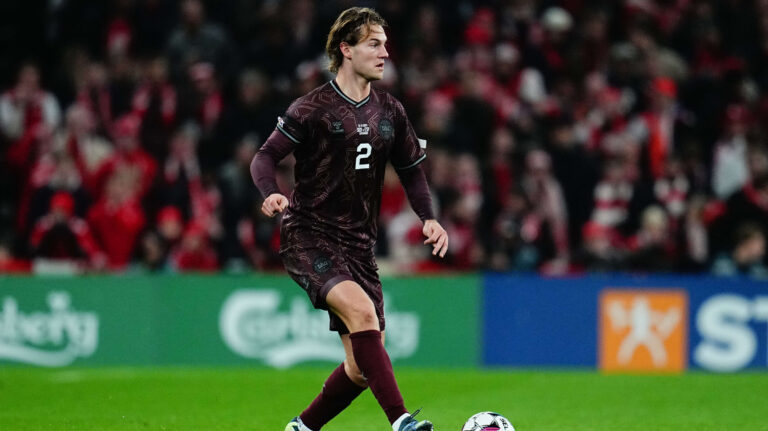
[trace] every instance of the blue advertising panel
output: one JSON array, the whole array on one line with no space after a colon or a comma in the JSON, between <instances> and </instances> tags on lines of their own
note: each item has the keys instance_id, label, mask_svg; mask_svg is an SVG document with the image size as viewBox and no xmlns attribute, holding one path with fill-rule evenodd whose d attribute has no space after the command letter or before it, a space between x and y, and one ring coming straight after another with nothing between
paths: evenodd
<instances>
[{"instance_id":1,"label":"blue advertising panel","mask_svg":"<svg viewBox=\"0 0 768 431\"><path fill-rule=\"evenodd\" d=\"M574 281L546 279L534 276L489 275L485 278L483 354L485 365L544 365L567 366L594 366L596 346L595 330L597 285L580 280Z\"/></svg>"},{"instance_id":2,"label":"blue advertising panel","mask_svg":"<svg viewBox=\"0 0 768 431\"><path fill-rule=\"evenodd\" d=\"M492 366L567 366L598 367L607 371L639 371L676 372L688 368L725 372L768 367L768 282L749 279L675 276L596 276L573 278L547 278L488 273L484 279L483 318L483 363Z\"/></svg>"}]
</instances>

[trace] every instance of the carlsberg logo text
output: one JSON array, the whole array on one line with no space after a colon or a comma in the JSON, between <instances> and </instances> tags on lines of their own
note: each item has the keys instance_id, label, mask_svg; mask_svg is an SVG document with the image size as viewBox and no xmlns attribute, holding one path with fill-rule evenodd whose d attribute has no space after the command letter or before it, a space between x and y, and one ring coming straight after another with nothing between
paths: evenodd
<instances>
[{"instance_id":1,"label":"carlsberg logo text","mask_svg":"<svg viewBox=\"0 0 768 431\"><path fill-rule=\"evenodd\" d=\"M244 357L261 359L266 363L274 367L285 368L304 361L329 361L338 362L344 359L344 350L337 334L328 330L328 316L326 311L312 309L305 298L298 296L291 297L287 302L287 311L279 310L283 297L278 291L244 289L233 292L222 305L219 321L220 333L225 344L234 352ZM420 321L415 313L393 311L391 305L387 310L387 350L393 360L413 355L418 346L419 340Z\"/></svg>"},{"instance_id":2,"label":"carlsberg logo text","mask_svg":"<svg viewBox=\"0 0 768 431\"><path fill-rule=\"evenodd\" d=\"M18 303L14 297L7 296L2 299L0 311L0 359L52 367L70 365L76 358L91 356L98 346L98 317L95 313L75 311L71 305L71 298L67 292L50 292L47 297L48 311L33 311L27 312L20 310Z\"/></svg>"}]
</instances>

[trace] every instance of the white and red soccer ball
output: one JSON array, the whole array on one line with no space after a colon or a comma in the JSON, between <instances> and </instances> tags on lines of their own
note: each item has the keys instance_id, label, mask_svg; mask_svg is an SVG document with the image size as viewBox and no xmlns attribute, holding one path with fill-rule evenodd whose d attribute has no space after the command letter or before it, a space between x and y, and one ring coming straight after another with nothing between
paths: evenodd
<instances>
[{"instance_id":1,"label":"white and red soccer ball","mask_svg":"<svg viewBox=\"0 0 768 431\"><path fill-rule=\"evenodd\" d=\"M497 413L487 411L478 413L469 418L460 431L515 431L514 428L507 418Z\"/></svg>"}]
</instances>

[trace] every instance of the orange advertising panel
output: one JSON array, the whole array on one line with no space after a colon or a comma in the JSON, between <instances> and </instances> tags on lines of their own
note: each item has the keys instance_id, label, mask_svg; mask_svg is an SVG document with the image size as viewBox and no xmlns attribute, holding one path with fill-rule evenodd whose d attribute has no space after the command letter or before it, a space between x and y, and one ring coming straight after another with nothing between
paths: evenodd
<instances>
[{"instance_id":1,"label":"orange advertising panel","mask_svg":"<svg viewBox=\"0 0 768 431\"><path fill-rule=\"evenodd\" d=\"M687 357L688 301L686 292L682 290L642 290L608 289L601 292L599 302L599 361L600 369L606 371L655 372L680 372L686 369L688 361Z\"/></svg>"}]
</instances>

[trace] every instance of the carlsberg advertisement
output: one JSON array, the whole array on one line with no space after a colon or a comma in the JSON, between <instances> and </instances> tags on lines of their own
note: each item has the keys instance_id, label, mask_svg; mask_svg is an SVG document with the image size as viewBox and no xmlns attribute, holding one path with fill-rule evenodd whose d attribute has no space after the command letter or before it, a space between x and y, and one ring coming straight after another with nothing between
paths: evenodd
<instances>
[{"instance_id":1,"label":"carlsberg advertisement","mask_svg":"<svg viewBox=\"0 0 768 431\"><path fill-rule=\"evenodd\" d=\"M512 274L487 274L458 276L383 278L386 309L386 348L393 362L404 365L439 367L509 366L518 367L590 367L608 372L653 373L679 373L693 368L720 373L768 369L768 282L756 280L677 276L631 276L611 275L561 279ZM0 366L52 367L105 365L243 365L278 368L338 364L345 353L337 333L328 331L328 312L313 309L303 290L285 275L180 275L176 276L104 276L60 278L0 277Z\"/></svg>"},{"instance_id":2,"label":"carlsberg advertisement","mask_svg":"<svg viewBox=\"0 0 768 431\"><path fill-rule=\"evenodd\" d=\"M286 276L196 276L118 277L74 278L0 278L0 363L49 367L76 365L115 365L170 364L193 365L246 364L283 368L306 364L343 361L344 351L337 334L328 330L327 311L313 309L304 292ZM479 279L474 276L410 279L383 279L386 309L386 346L393 362L414 365L445 366L473 366L479 362Z\"/></svg>"}]
</instances>

